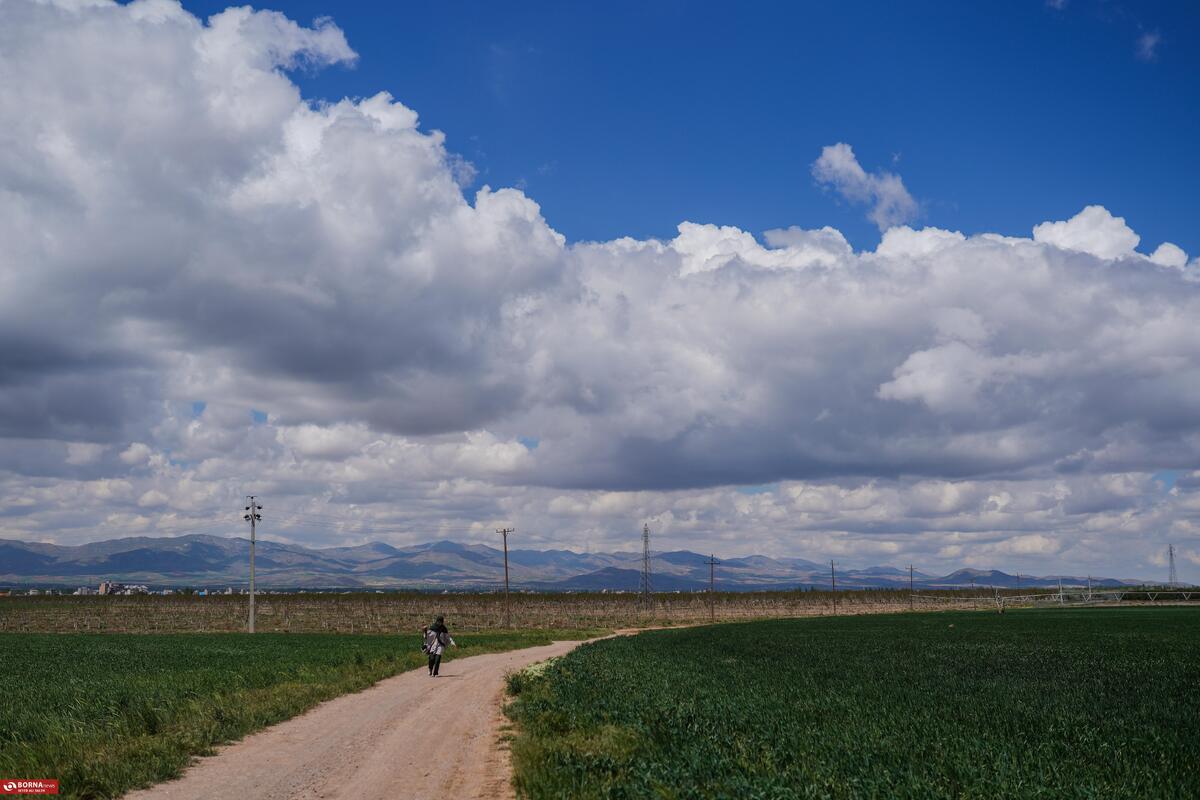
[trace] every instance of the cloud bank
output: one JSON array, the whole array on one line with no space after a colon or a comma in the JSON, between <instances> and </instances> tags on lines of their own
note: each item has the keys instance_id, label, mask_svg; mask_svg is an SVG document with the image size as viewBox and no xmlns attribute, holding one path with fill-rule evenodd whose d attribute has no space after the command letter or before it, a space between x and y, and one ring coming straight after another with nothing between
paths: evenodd
<instances>
[{"instance_id":1,"label":"cloud bank","mask_svg":"<svg viewBox=\"0 0 1200 800\"><path fill-rule=\"evenodd\" d=\"M470 187L472 172L413 111L385 93L327 104L305 100L286 71L354 61L354 51L331 21L304 28L275 13L232 8L203 22L166 0L87 4L14 2L0 4L0 536L70 542L143 532L236 531L238 496L251 491L270 498L275 536L312 543L490 537L495 521L517 521L530 544L619 547L649 518L674 546L941 564L1079 565L1138 571L1168 534L1187 552L1200 551L1200 347L1193 331L1200 309L1196 262L1169 242L1144 255L1126 222L1098 206L1035 227L1030 239L906 227L918 209L897 175L865 173L847 144L824 148L813 176L869 211L884 234L876 250L856 252L836 229L791 227L763 233L683 221L674 239L567 243L521 190Z\"/></svg>"}]
</instances>

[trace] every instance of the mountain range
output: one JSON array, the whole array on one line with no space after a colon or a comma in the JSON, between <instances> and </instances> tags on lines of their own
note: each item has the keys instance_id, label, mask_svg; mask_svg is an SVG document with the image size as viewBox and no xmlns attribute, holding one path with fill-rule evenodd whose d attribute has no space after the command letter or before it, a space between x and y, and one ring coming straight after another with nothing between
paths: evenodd
<instances>
[{"instance_id":1,"label":"mountain range","mask_svg":"<svg viewBox=\"0 0 1200 800\"><path fill-rule=\"evenodd\" d=\"M246 585L249 574L249 539L194 534L170 538L134 537L70 546L0 539L0 586L80 586L107 580L161 587ZM503 587L505 558L501 550L485 545L440 541L399 548L379 542L350 547L316 548L259 540L256 544L256 584L262 588L287 589L312 588L461 590ZM510 579L513 588L546 591L631 591L639 589L641 556L640 552L580 553L567 550L514 549L508 552ZM829 589L830 565L797 558L777 558L757 555L720 560L715 574L718 590ZM917 588L1044 587L1087 584L1088 579L1077 576L1017 576L994 570L961 569L941 577L914 571L913 582ZM693 591L709 587L708 556L682 550L653 554L652 587L657 591ZM908 588L909 570L880 565L863 569L837 569L838 589ZM1092 577L1093 586L1106 587L1138 584L1142 581Z\"/></svg>"}]
</instances>

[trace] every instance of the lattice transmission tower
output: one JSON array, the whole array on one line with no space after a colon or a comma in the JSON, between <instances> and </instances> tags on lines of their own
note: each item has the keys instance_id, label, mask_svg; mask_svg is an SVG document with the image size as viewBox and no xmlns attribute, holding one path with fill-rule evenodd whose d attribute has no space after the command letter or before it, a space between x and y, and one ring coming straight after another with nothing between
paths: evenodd
<instances>
[{"instance_id":1,"label":"lattice transmission tower","mask_svg":"<svg viewBox=\"0 0 1200 800\"><path fill-rule=\"evenodd\" d=\"M639 593L641 603L649 607L653 602L651 578L651 564L650 531L648 524L643 525L643 554Z\"/></svg>"},{"instance_id":2,"label":"lattice transmission tower","mask_svg":"<svg viewBox=\"0 0 1200 800\"><path fill-rule=\"evenodd\" d=\"M1175 554L1173 544L1169 544L1168 554L1169 556L1169 574L1168 585L1171 587L1175 587L1178 583L1178 579L1175 561Z\"/></svg>"}]
</instances>

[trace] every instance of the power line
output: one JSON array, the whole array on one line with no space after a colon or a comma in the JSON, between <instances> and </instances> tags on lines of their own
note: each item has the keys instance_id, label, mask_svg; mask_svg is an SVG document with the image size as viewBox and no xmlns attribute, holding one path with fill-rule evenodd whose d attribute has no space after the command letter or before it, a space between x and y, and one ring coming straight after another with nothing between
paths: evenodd
<instances>
[{"instance_id":1,"label":"power line","mask_svg":"<svg viewBox=\"0 0 1200 800\"><path fill-rule=\"evenodd\" d=\"M176 536L203 531L213 530L228 527L230 523L226 521L218 521L193 527L184 528L160 527L156 526L151 530L140 530L136 531L136 535L143 536L158 533L168 533ZM126 529L126 533L131 532Z\"/></svg>"},{"instance_id":2,"label":"power line","mask_svg":"<svg viewBox=\"0 0 1200 800\"><path fill-rule=\"evenodd\" d=\"M281 524L297 527L343 527L352 529L356 532L434 535L439 534L469 534L480 533L483 529L477 526L472 527L458 526L460 527L431 526L424 530L412 530L413 523L393 524L384 521L365 519L365 520L341 518L305 512L283 512Z\"/></svg>"},{"instance_id":3,"label":"power line","mask_svg":"<svg viewBox=\"0 0 1200 800\"><path fill-rule=\"evenodd\" d=\"M180 533L189 530L198 530L222 526L227 524L227 520L215 520L207 522L200 520L181 520L172 525L153 525L153 532L159 532Z\"/></svg>"},{"instance_id":4,"label":"power line","mask_svg":"<svg viewBox=\"0 0 1200 800\"><path fill-rule=\"evenodd\" d=\"M279 512L281 516L310 518L325 521L341 523L350 523L363 522L373 524L382 524L387 526L416 525L426 526L432 529L447 530L471 530L478 531L482 530L482 524L466 521L460 521L449 525L443 520L436 518L427 519L410 517L400 520L377 516L350 516L342 514L328 514L310 511L292 509Z\"/></svg>"}]
</instances>

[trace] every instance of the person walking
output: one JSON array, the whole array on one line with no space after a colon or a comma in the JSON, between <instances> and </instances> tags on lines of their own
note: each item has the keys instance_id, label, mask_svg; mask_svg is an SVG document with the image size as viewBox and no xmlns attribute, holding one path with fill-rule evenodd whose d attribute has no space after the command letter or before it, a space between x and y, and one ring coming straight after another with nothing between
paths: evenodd
<instances>
[{"instance_id":1,"label":"person walking","mask_svg":"<svg viewBox=\"0 0 1200 800\"><path fill-rule=\"evenodd\" d=\"M432 625L422 629L424 636L422 649L427 653L429 674L432 678L438 676L443 653L446 646L457 646L450 634L442 616L438 616Z\"/></svg>"}]
</instances>

